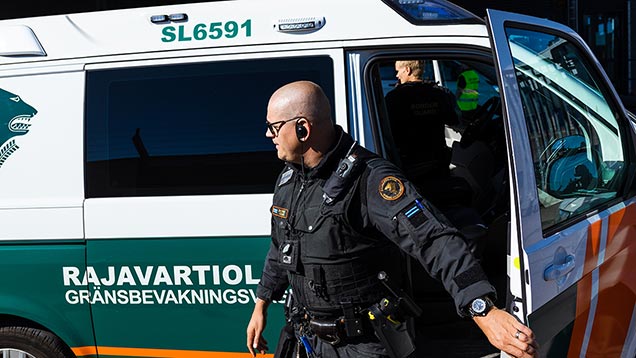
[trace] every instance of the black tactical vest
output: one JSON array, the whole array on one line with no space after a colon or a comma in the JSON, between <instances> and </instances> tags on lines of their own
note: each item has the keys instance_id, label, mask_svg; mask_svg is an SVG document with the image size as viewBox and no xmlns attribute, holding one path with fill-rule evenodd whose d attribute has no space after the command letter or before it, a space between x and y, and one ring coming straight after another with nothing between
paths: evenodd
<instances>
[{"instance_id":1,"label":"black tactical vest","mask_svg":"<svg viewBox=\"0 0 636 358\"><path fill-rule=\"evenodd\" d=\"M387 293L376 276L380 270L399 278L400 257L399 248L381 235L363 235L350 224L347 213L351 210L362 210L363 205L350 206L352 202L361 200L361 192L366 190L366 171L370 169L365 163L373 154L356 145L355 150L359 153L362 167L355 171L333 201L325 198L324 186L328 178L318 176L306 179L295 168L283 173L276 190L272 208L275 234L279 241L279 264L288 270L290 281L295 297L311 314L328 316L341 314L343 308L354 306L365 308L385 297ZM342 160L334 170L342 169Z\"/></svg>"}]
</instances>

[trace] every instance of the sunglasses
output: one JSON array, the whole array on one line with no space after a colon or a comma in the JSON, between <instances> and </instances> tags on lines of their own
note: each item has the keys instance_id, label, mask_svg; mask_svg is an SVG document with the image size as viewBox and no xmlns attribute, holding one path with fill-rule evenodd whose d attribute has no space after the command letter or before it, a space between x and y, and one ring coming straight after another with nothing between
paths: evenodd
<instances>
[{"instance_id":1,"label":"sunglasses","mask_svg":"<svg viewBox=\"0 0 636 358\"><path fill-rule=\"evenodd\" d=\"M290 119L273 122L271 123L267 121L266 122L267 129L276 137L277 137L283 125L288 122L305 118L306 117L298 116L300 117L295 117Z\"/></svg>"}]
</instances>

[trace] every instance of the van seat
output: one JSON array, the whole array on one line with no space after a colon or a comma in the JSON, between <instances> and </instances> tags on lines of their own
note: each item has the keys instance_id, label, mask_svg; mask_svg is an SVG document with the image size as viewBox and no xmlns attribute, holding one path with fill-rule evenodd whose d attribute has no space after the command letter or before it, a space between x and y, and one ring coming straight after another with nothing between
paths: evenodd
<instances>
[{"instance_id":1,"label":"van seat","mask_svg":"<svg viewBox=\"0 0 636 358\"><path fill-rule=\"evenodd\" d=\"M468 184L472 192L471 207L475 208L482 215L490 206L492 198L495 196L495 190L491 180L493 175L495 160L493 153L486 144L480 141L475 141L465 148L461 146L460 142L453 143L451 163L454 167L451 175L463 178Z\"/></svg>"}]
</instances>

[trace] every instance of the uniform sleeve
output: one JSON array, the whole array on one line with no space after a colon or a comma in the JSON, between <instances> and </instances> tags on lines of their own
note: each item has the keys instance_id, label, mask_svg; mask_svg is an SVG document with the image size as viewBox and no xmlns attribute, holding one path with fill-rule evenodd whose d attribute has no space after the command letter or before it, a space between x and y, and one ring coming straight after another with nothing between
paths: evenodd
<instances>
[{"instance_id":1,"label":"uniform sleeve","mask_svg":"<svg viewBox=\"0 0 636 358\"><path fill-rule=\"evenodd\" d=\"M265 259L263 270L259 284L258 283L256 294L258 298L268 301L278 300L282 299L286 289L288 288L289 283L286 269L281 268L278 261L279 241L276 234L276 230L274 230L275 221L272 216L271 223L271 241L269 249ZM276 182L279 182L282 174L281 172Z\"/></svg>"},{"instance_id":2,"label":"uniform sleeve","mask_svg":"<svg viewBox=\"0 0 636 358\"><path fill-rule=\"evenodd\" d=\"M405 179L398 169L385 160L383 164L370 166L366 182L366 191L368 223L400 247L403 251L417 260L431 276L441 281L454 300L458 314L465 315L462 311L474 298L486 295L496 297L496 293L479 264L470 252L460 232L449 224L445 218L419 195L412 184Z\"/></svg>"},{"instance_id":3,"label":"uniform sleeve","mask_svg":"<svg viewBox=\"0 0 636 358\"><path fill-rule=\"evenodd\" d=\"M287 274L285 270L281 269L278 265L278 246L275 242L274 237L273 239L266 257L261 278L257 288L257 297L267 301L280 300L283 296L285 291L289 285Z\"/></svg>"}]
</instances>

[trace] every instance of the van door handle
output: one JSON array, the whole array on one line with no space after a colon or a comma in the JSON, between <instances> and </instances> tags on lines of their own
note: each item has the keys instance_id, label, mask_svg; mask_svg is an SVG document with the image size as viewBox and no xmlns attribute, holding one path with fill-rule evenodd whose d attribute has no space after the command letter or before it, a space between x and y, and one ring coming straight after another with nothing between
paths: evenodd
<instances>
[{"instance_id":1,"label":"van door handle","mask_svg":"<svg viewBox=\"0 0 636 358\"><path fill-rule=\"evenodd\" d=\"M552 264L547 267L544 272L544 280L547 281L556 280L565 276L575 268L575 257L572 255L568 255L564 257L564 262L559 264Z\"/></svg>"}]
</instances>

